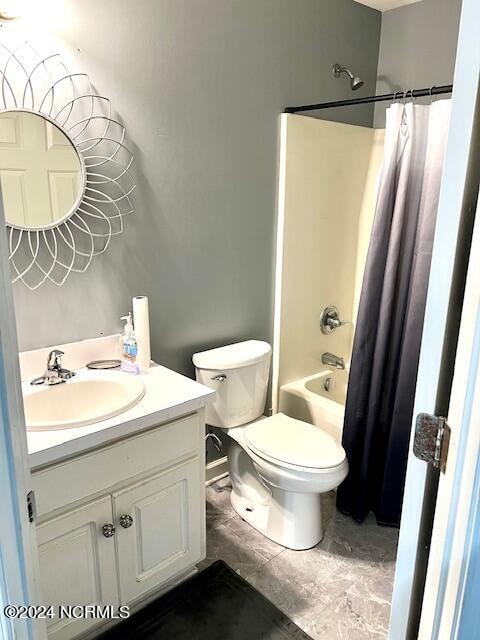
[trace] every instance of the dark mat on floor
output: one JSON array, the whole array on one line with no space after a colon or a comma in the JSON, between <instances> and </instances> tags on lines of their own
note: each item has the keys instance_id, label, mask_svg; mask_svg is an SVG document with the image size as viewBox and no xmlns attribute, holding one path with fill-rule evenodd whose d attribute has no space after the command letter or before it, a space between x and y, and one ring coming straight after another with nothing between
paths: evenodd
<instances>
[{"instance_id":1,"label":"dark mat on floor","mask_svg":"<svg viewBox=\"0 0 480 640\"><path fill-rule=\"evenodd\" d=\"M101 640L118 640L125 638L140 640L310 640L312 639L306 634L275 606L253 587L222 561L217 561L209 567L153 602L127 620L123 621L101 636Z\"/></svg>"}]
</instances>

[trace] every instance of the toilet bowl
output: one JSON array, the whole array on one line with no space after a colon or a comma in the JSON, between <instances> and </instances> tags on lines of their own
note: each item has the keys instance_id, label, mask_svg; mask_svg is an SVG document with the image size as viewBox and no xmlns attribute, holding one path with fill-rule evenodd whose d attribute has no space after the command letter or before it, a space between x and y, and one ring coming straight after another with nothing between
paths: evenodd
<instances>
[{"instance_id":1,"label":"toilet bowl","mask_svg":"<svg viewBox=\"0 0 480 640\"><path fill-rule=\"evenodd\" d=\"M321 494L336 488L345 478L348 472L348 463L342 446L320 428L280 413L267 417L262 416L265 403L271 353L271 346L264 342L251 340L195 354L193 358L197 380L217 391L217 401L207 409L206 424L224 429L233 440L228 452L228 466L232 486L231 501L233 508L242 518L267 537L288 548L299 550L314 547L323 537Z\"/></svg>"}]
</instances>

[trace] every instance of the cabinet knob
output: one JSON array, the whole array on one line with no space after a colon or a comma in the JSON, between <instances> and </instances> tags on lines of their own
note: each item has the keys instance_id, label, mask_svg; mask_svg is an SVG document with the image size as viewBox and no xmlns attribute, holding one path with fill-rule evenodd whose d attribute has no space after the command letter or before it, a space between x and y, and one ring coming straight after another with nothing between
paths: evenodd
<instances>
[{"instance_id":1,"label":"cabinet knob","mask_svg":"<svg viewBox=\"0 0 480 640\"><path fill-rule=\"evenodd\" d=\"M115 527L112 523L108 523L103 525L102 529L102 533L104 537L109 538L114 536L115 534Z\"/></svg>"},{"instance_id":2,"label":"cabinet knob","mask_svg":"<svg viewBox=\"0 0 480 640\"><path fill-rule=\"evenodd\" d=\"M127 514L123 514L122 516L121 514L119 521L121 526L126 529L132 526L133 522L133 518L131 516Z\"/></svg>"}]
</instances>

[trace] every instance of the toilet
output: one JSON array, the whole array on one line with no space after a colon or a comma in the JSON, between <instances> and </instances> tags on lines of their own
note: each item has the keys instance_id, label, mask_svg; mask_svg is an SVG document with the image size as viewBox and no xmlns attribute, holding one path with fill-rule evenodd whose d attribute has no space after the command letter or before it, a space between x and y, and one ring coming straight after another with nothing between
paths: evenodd
<instances>
[{"instance_id":1,"label":"toilet","mask_svg":"<svg viewBox=\"0 0 480 640\"><path fill-rule=\"evenodd\" d=\"M337 487L347 477L348 465L345 453L340 443L320 428L280 413L267 417L263 416L266 398L272 349L268 343L256 340L249 340L193 354L197 381L217 391L216 402L206 408L206 424L224 429L233 440L228 451L228 466L232 486L231 503L235 511L253 527L272 540L290 549L300 550L314 547L323 537L321 494Z\"/></svg>"}]
</instances>

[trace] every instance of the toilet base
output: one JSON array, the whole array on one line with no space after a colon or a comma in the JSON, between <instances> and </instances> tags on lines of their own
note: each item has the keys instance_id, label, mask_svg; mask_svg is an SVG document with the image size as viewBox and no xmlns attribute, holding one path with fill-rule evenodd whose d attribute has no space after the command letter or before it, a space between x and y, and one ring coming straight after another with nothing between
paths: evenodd
<instances>
[{"instance_id":1,"label":"toilet base","mask_svg":"<svg viewBox=\"0 0 480 640\"><path fill-rule=\"evenodd\" d=\"M321 501L321 495L314 493L299 493L286 491L273 487L269 499L261 502L251 501L232 490L230 498L232 506L238 515L261 533L276 543L293 550L305 550L316 546L321 540L323 536Z\"/></svg>"},{"instance_id":2,"label":"toilet base","mask_svg":"<svg viewBox=\"0 0 480 640\"><path fill-rule=\"evenodd\" d=\"M229 433L237 440L231 443L228 455L229 472L232 488L230 499L232 506L238 515L261 533L275 542L292 550L303 550L311 548L320 542L323 536L321 497L321 492L304 491L300 492L283 489L268 481L259 475L251 458L239 443L242 436L242 430L235 430ZM329 490L333 487L327 484L324 490ZM263 471L267 471L264 463Z\"/></svg>"}]
</instances>

